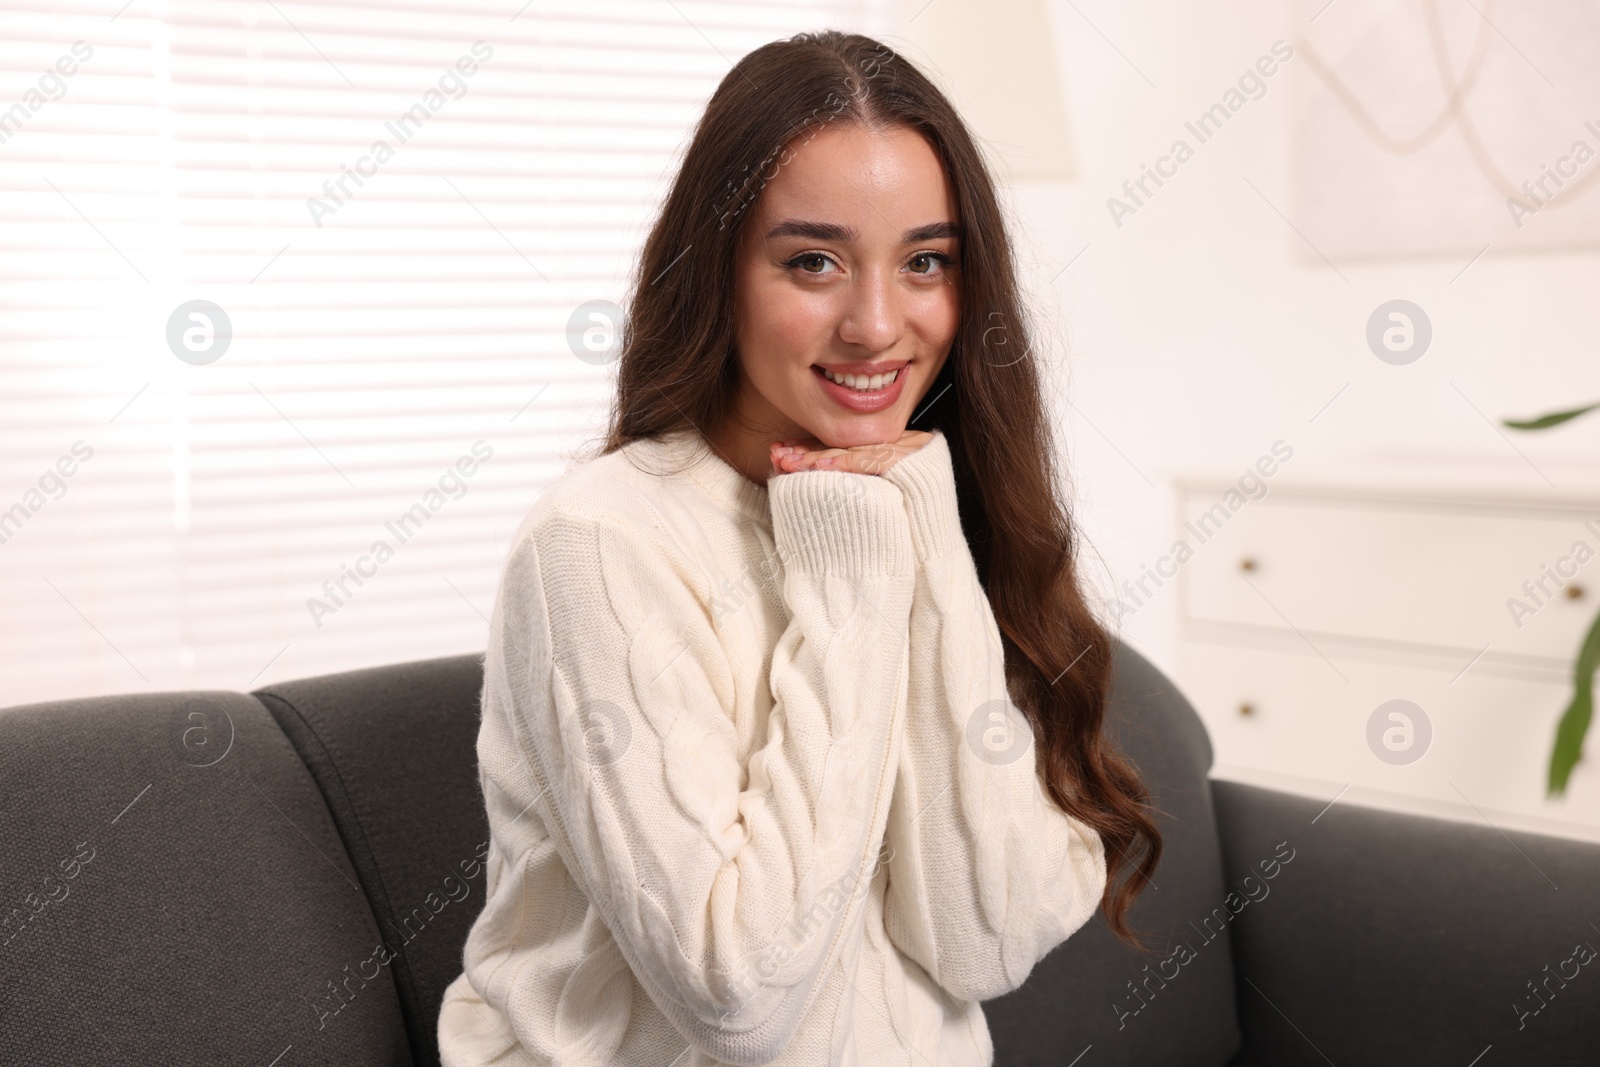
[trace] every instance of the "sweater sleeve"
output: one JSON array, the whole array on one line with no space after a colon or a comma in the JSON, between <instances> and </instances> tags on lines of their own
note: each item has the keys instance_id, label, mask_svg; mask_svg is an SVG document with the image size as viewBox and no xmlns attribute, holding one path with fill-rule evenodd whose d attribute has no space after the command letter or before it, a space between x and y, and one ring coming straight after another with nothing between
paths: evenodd
<instances>
[{"instance_id":1,"label":"sweater sleeve","mask_svg":"<svg viewBox=\"0 0 1600 1067\"><path fill-rule=\"evenodd\" d=\"M1090 919L1107 880L1103 844L1096 831L1061 811L1043 788L1030 722L1008 699L999 631L961 530L948 442L939 436L898 462L883 475L903 490L919 567L910 619L907 726L885 841L890 856L884 927L891 941L949 994L961 1000L990 1000L1021 986L1036 963Z\"/></svg>"},{"instance_id":2,"label":"sweater sleeve","mask_svg":"<svg viewBox=\"0 0 1600 1067\"><path fill-rule=\"evenodd\" d=\"M533 525L508 567L484 713L504 708L539 796L535 806L573 880L593 904L641 986L686 1040L721 1063L762 1065L782 1053L859 921L888 814L903 726L906 627L916 567L900 490L874 476L826 471L775 475L768 493L788 624L772 654L769 683L773 700L764 737L740 760L726 656L712 627L702 573L651 523L557 512Z\"/></svg>"}]
</instances>

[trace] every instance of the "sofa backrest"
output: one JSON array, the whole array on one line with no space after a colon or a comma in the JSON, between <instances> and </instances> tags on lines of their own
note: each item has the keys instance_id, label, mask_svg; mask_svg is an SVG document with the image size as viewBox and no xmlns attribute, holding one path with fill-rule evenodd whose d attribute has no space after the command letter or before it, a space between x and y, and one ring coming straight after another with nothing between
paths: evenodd
<instances>
[{"instance_id":1,"label":"sofa backrest","mask_svg":"<svg viewBox=\"0 0 1600 1067\"><path fill-rule=\"evenodd\" d=\"M430 1067L439 1063L436 1034L439 1009L445 987L462 972L462 950L472 923L483 904L485 881L482 859L488 855L488 822L477 773L476 752L482 672L481 657L468 655L401 664L276 684L255 692L299 752L323 794L381 931L416 1065Z\"/></svg>"},{"instance_id":2,"label":"sofa backrest","mask_svg":"<svg viewBox=\"0 0 1600 1067\"><path fill-rule=\"evenodd\" d=\"M317 784L266 710L252 697L226 692L186 692L65 701L0 710L0 1063L267 1064L405 1065L412 1062L389 970L368 962L381 935Z\"/></svg>"}]
</instances>

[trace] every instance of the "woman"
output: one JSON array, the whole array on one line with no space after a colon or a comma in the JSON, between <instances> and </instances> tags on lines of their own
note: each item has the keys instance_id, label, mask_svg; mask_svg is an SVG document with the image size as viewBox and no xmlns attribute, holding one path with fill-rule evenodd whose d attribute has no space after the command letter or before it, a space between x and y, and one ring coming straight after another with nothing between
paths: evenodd
<instances>
[{"instance_id":1,"label":"woman","mask_svg":"<svg viewBox=\"0 0 1600 1067\"><path fill-rule=\"evenodd\" d=\"M1161 852L1139 779L1100 736L1112 647L1078 591L1070 526L1055 493L1048 431L995 191L969 135L945 98L905 60L870 38L825 31L770 44L739 61L712 97L641 258L621 353L617 397L605 453L567 473L533 508L514 542L496 602L477 748L494 844L485 906L465 946L465 971L445 994L438 1031L444 1065L984 1065L994 1057L980 1002L1021 986L1034 964L1102 908L1110 928L1132 941L1125 914L1144 877L1117 879L1136 855L1147 877Z\"/></svg>"}]
</instances>

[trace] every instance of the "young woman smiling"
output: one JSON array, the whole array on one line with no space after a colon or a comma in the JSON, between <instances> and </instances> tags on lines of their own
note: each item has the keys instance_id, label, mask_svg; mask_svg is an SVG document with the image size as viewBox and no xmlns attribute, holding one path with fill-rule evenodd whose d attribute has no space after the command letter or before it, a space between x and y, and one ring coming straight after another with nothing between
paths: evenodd
<instances>
[{"instance_id":1,"label":"young woman smiling","mask_svg":"<svg viewBox=\"0 0 1600 1067\"><path fill-rule=\"evenodd\" d=\"M440 1013L442 1063L687 1067L735 1064L989 1066L994 1053L980 1003L1019 987L1037 962L1100 911L1115 933L1133 941L1125 913L1162 851L1140 779L1101 735L1112 645L1078 590L1073 531L1056 489L1049 433L1000 208L978 150L948 101L912 65L871 38L825 31L767 45L739 61L712 97L641 256L623 339L612 424L603 453L566 474L534 506L513 543L495 605L477 750L493 842L484 904Z\"/></svg>"}]
</instances>

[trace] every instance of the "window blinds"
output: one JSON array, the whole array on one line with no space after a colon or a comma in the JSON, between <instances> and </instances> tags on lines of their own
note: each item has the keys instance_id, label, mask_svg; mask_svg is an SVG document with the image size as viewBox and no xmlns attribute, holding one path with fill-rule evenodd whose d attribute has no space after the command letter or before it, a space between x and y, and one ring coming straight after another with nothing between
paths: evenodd
<instances>
[{"instance_id":1,"label":"window blinds","mask_svg":"<svg viewBox=\"0 0 1600 1067\"><path fill-rule=\"evenodd\" d=\"M870 17L865 0L815 4L665 0L481 3L270 0L0 1L0 705L123 691L254 687L282 678L483 649L499 565L516 522L577 449L599 438L613 368L575 355L567 340L568 317L588 300L624 301L628 272L693 121L733 60L760 44L809 27L861 28Z\"/></svg>"}]
</instances>

